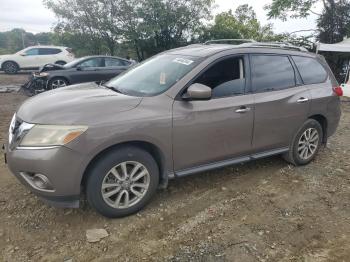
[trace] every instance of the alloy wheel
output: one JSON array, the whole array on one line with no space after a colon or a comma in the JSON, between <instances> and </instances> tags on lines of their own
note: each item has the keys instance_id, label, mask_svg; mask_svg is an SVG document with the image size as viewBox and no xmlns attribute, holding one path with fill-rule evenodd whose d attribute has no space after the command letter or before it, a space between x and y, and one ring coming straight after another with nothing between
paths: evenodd
<instances>
[{"instance_id":1,"label":"alloy wheel","mask_svg":"<svg viewBox=\"0 0 350 262\"><path fill-rule=\"evenodd\" d=\"M317 150L319 142L319 134L316 128L307 128L301 136L298 143L298 153L300 158L304 160L308 160L309 159L314 155Z\"/></svg>"},{"instance_id":2,"label":"alloy wheel","mask_svg":"<svg viewBox=\"0 0 350 262\"><path fill-rule=\"evenodd\" d=\"M145 196L150 185L150 175L146 167L140 163L135 161L127 161L119 164L110 169L105 176L102 182L101 191L103 199L107 204L113 208L120 209L128 208L138 203Z\"/></svg>"},{"instance_id":3,"label":"alloy wheel","mask_svg":"<svg viewBox=\"0 0 350 262\"><path fill-rule=\"evenodd\" d=\"M55 79L57 80L53 80L51 86L52 89L54 89L66 86L67 85L65 81L60 79Z\"/></svg>"},{"instance_id":4,"label":"alloy wheel","mask_svg":"<svg viewBox=\"0 0 350 262\"><path fill-rule=\"evenodd\" d=\"M13 74L17 72L17 68L16 64L12 63L13 62L9 62L4 65L4 70L6 73Z\"/></svg>"}]
</instances>

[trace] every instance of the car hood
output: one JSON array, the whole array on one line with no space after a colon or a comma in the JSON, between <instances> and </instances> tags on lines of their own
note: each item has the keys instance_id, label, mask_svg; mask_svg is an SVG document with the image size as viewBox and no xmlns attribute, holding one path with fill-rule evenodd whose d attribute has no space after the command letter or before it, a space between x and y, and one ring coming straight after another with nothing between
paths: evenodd
<instances>
[{"instance_id":1,"label":"car hood","mask_svg":"<svg viewBox=\"0 0 350 262\"><path fill-rule=\"evenodd\" d=\"M72 125L70 124L93 125L99 123L110 116L114 116L118 113L130 110L138 106L143 98L124 95L93 83L84 83L46 92L29 99L22 104L16 115L25 122L37 124L51 124Z\"/></svg>"}]
</instances>

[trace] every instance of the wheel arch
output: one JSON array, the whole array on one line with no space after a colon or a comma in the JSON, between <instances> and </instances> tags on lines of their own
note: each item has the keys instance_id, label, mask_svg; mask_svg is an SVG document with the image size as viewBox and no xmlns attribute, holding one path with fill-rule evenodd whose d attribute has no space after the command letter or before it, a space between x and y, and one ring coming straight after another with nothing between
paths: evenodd
<instances>
[{"instance_id":1,"label":"wheel arch","mask_svg":"<svg viewBox=\"0 0 350 262\"><path fill-rule=\"evenodd\" d=\"M66 61L62 60L58 60L54 63L57 64L63 64L63 65L67 63Z\"/></svg>"},{"instance_id":2,"label":"wheel arch","mask_svg":"<svg viewBox=\"0 0 350 262\"><path fill-rule=\"evenodd\" d=\"M328 138L327 134L328 122L327 118L324 115L320 114L317 114L310 116L309 119L312 119L317 121L321 125L323 133L322 142L324 144L328 143L327 142L327 138Z\"/></svg>"},{"instance_id":3,"label":"wheel arch","mask_svg":"<svg viewBox=\"0 0 350 262\"><path fill-rule=\"evenodd\" d=\"M159 169L159 175L160 173L159 182L159 186L162 188L166 188L168 181L168 174L166 170L166 159L164 154L159 147L149 142L138 140L133 141L123 142L107 147L95 155L90 161L86 167L83 173L80 184L84 189L85 187L88 176L88 170L100 159L106 154L113 150L127 146L133 146L144 150L149 153L153 157L156 162Z\"/></svg>"},{"instance_id":4,"label":"wheel arch","mask_svg":"<svg viewBox=\"0 0 350 262\"><path fill-rule=\"evenodd\" d=\"M17 62L13 60L6 60L2 62L1 66L1 70L3 70L3 68L4 64L8 62L12 62L12 63L16 64L16 65L20 71L21 68Z\"/></svg>"}]
</instances>

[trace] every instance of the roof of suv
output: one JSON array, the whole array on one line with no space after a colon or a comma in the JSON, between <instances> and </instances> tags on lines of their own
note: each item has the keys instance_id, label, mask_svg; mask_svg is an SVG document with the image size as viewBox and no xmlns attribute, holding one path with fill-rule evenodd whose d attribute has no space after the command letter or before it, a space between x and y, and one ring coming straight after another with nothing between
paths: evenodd
<instances>
[{"instance_id":1,"label":"roof of suv","mask_svg":"<svg viewBox=\"0 0 350 262\"><path fill-rule=\"evenodd\" d=\"M269 53L288 54L296 54L306 56L317 56L316 54L304 51L300 51L293 49L285 48L281 47L279 48L275 46L267 46L263 45L259 46L252 45L250 43L246 44L237 45L225 44L195 44L191 45L170 50L165 53L171 54L184 55L202 57L208 57L217 53L229 50L233 50L235 49L240 50L244 50L248 49L255 52L265 52Z\"/></svg>"},{"instance_id":2,"label":"roof of suv","mask_svg":"<svg viewBox=\"0 0 350 262\"><path fill-rule=\"evenodd\" d=\"M36 45L34 46L30 46L26 47L26 49L29 48L57 48L61 49L68 48L64 46L45 45Z\"/></svg>"}]
</instances>

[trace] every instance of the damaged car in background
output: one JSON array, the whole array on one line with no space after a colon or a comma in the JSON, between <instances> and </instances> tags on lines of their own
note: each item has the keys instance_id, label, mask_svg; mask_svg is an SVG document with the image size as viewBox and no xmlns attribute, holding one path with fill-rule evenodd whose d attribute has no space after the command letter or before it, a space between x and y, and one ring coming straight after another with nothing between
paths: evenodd
<instances>
[{"instance_id":1,"label":"damaged car in background","mask_svg":"<svg viewBox=\"0 0 350 262\"><path fill-rule=\"evenodd\" d=\"M54 64L47 64L31 75L28 82L22 86L23 89L27 95L34 95L45 91L79 83L92 82L102 83L118 75L136 63L136 62L118 57L106 56L87 56L75 60L64 65Z\"/></svg>"}]
</instances>

